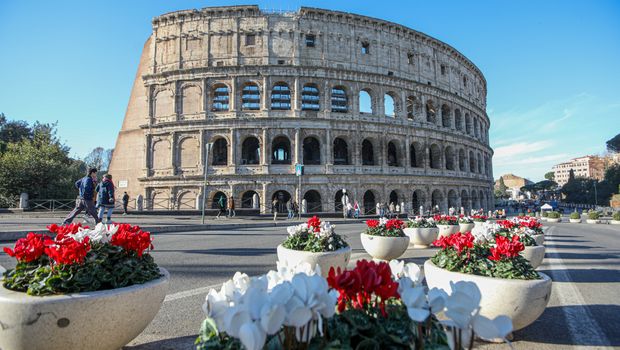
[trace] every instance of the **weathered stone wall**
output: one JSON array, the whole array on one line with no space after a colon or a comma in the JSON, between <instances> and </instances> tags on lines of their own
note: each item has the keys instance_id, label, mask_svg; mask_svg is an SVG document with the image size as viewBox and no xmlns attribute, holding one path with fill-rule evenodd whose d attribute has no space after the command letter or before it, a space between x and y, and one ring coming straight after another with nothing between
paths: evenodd
<instances>
[{"instance_id":1,"label":"weathered stone wall","mask_svg":"<svg viewBox=\"0 0 620 350\"><path fill-rule=\"evenodd\" d=\"M217 192L236 197L238 207L255 193L259 195L262 211L268 211L275 192L284 191L298 201L305 197L325 211L333 211L343 188L352 200L367 202L404 202L407 209L437 205L444 209L449 206L492 207L492 152L488 140L489 120L485 112L486 83L482 74L468 59L446 44L400 25L362 16L310 8L283 14L267 13L254 6L233 6L171 13L153 19L153 34L145 49L123 127L118 140L111 171L127 177L132 195L142 194L148 200L147 207L155 209L190 209L201 191L205 160L209 164L208 193L210 204ZM294 170L295 163L306 164L300 192ZM371 111L359 110L362 91L371 97ZM211 142L215 146L207 160L206 148Z\"/></svg>"}]
</instances>

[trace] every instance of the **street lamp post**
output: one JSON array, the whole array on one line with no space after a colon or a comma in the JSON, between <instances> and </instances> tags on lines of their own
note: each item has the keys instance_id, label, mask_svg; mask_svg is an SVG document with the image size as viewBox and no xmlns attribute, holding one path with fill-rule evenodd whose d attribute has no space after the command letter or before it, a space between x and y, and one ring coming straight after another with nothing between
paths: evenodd
<instances>
[{"instance_id":1,"label":"street lamp post","mask_svg":"<svg viewBox=\"0 0 620 350\"><path fill-rule=\"evenodd\" d=\"M204 165L204 176L202 192L202 224L206 223L205 222L205 216L206 196L206 190L207 176L209 157L210 150L213 144L214 143L207 143L206 153Z\"/></svg>"}]
</instances>

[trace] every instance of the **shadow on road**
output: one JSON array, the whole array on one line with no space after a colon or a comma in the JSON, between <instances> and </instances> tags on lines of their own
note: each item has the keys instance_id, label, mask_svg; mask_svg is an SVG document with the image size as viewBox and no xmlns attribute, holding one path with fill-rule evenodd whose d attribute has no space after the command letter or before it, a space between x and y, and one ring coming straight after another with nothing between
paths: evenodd
<instances>
[{"instance_id":1,"label":"shadow on road","mask_svg":"<svg viewBox=\"0 0 620 350\"><path fill-rule=\"evenodd\" d=\"M604 247L592 246L581 245L561 244L555 244L555 242L547 241L546 240L545 245L546 246L551 248L562 249L604 249Z\"/></svg>"},{"instance_id":2,"label":"shadow on road","mask_svg":"<svg viewBox=\"0 0 620 350\"><path fill-rule=\"evenodd\" d=\"M620 312L620 306L616 305L610 305L597 304L593 305L576 305L548 307L540 318L535 322L529 326L514 333L515 341L523 341L544 343L590 346L620 346L620 332L615 331L620 328L620 320L617 316ZM595 320L607 337L610 343L605 343L605 341L594 336L590 337L587 336L588 329L584 329L585 334L577 337L572 337L569 329L565 326L566 314L575 315L589 315Z\"/></svg>"},{"instance_id":3,"label":"shadow on road","mask_svg":"<svg viewBox=\"0 0 620 350\"><path fill-rule=\"evenodd\" d=\"M539 271L552 276L553 282L563 282L586 283L611 283L620 282L620 271L609 269L568 269L564 270L545 270Z\"/></svg>"},{"instance_id":4,"label":"shadow on road","mask_svg":"<svg viewBox=\"0 0 620 350\"><path fill-rule=\"evenodd\" d=\"M276 248L214 248L216 249L189 250L185 249L177 250L172 250L160 249L156 252L170 252L177 253L200 254L216 255L233 256L257 256L275 254L276 252Z\"/></svg>"},{"instance_id":5,"label":"shadow on road","mask_svg":"<svg viewBox=\"0 0 620 350\"><path fill-rule=\"evenodd\" d=\"M186 350L195 349L194 342L198 335L191 335L193 336L188 336L161 340L142 344L133 346L126 346L121 349L123 350Z\"/></svg>"}]
</instances>

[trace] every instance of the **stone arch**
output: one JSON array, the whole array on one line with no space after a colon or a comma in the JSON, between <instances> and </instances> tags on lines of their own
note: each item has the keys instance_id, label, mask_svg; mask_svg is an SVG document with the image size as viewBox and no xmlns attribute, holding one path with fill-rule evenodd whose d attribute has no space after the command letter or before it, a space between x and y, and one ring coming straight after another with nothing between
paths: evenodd
<instances>
[{"instance_id":1,"label":"stone arch","mask_svg":"<svg viewBox=\"0 0 620 350\"><path fill-rule=\"evenodd\" d=\"M397 140L392 140L388 142L387 147L386 158L387 156L387 165L390 166L397 167L402 166L402 163L400 158L401 154L399 144Z\"/></svg>"},{"instance_id":2,"label":"stone arch","mask_svg":"<svg viewBox=\"0 0 620 350\"><path fill-rule=\"evenodd\" d=\"M360 113L375 114L376 107L374 104L372 90L368 88L360 89L358 96L359 110Z\"/></svg>"},{"instance_id":3,"label":"stone arch","mask_svg":"<svg viewBox=\"0 0 620 350\"><path fill-rule=\"evenodd\" d=\"M451 128L452 124L452 118L450 109L448 105L447 104L443 104L441 108L442 120L442 126L447 128Z\"/></svg>"},{"instance_id":4,"label":"stone arch","mask_svg":"<svg viewBox=\"0 0 620 350\"><path fill-rule=\"evenodd\" d=\"M303 86L301 93L301 109L311 111L320 111L320 93L319 89L317 85L313 83L308 83Z\"/></svg>"},{"instance_id":5,"label":"stone arch","mask_svg":"<svg viewBox=\"0 0 620 350\"><path fill-rule=\"evenodd\" d=\"M195 210L196 208L196 203L197 193L193 191L183 191L177 196L176 207L177 210Z\"/></svg>"},{"instance_id":6,"label":"stone arch","mask_svg":"<svg viewBox=\"0 0 620 350\"><path fill-rule=\"evenodd\" d=\"M476 165L476 159L474 155L473 151L469 151L469 170L471 173L475 173L477 168Z\"/></svg>"},{"instance_id":7,"label":"stone arch","mask_svg":"<svg viewBox=\"0 0 620 350\"><path fill-rule=\"evenodd\" d=\"M460 109L456 108L454 112L455 117L455 121L456 129L460 131L463 131L464 129L463 117L461 113Z\"/></svg>"},{"instance_id":8,"label":"stone arch","mask_svg":"<svg viewBox=\"0 0 620 350\"><path fill-rule=\"evenodd\" d=\"M170 197L167 192L161 191L153 191L150 196L147 206L150 210L169 210Z\"/></svg>"},{"instance_id":9,"label":"stone arch","mask_svg":"<svg viewBox=\"0 0 620 350\"><path fill-rule=\"evenodd\" d=\"M400 100L397 94L393 91L389 91L384 94L384 112L385 116L390 117L396 117L400 112Z\"/></svg>"},{"instance_id":10,"label":"stone arch","mask_svg":"<svg viewBox=\"0 0 620 350\"><path fill-rule=\"evenodd\" d=\"M466 112L465 115L465 119L466 133L469 135L473 134L472 133L472 121L470 116L469 113Z\"/></svg>"},{"instance_id":11,"label":"stone arch","mask_svg":"<svg viewBox=\"0 0 620 350\"><path fill-rule=\"evenodd\" d=\"M202 112L203 108L202 107L202 89L198 84L189 83L182 86L181 90L180 103L181 114L186 115L196 114Z\"/></svg>"},{"instance_id":12,"label":"stone arch","mask_svg":"<svg viewBox=\"0 0 620 350\"><path fill-rule=\"evenodd\" d=\"M448 170L455 170L455 164L454 157L455 159L455 154L452 146L446 146L444 154L445 154L445 168Z\"/></svg>"},{"instance_id":13,"label":"stone arch","mask_svg":"<svg viewBox=\"0 0 620 350\"><path fill-rule=\"evenodd\" d=\"M303 139L303 164L308 165L321 165L321 157L320 144L317 138L313 136L309 136Z\"/></svg>"},{"instance_id":14,"label":"stone arch","mask_svg":"<svg viewBox=\"0 0 620 350\"><path fill-rule=\"evenodd\" d=\"M477 210L480 208L480 204L477 191L474 189L472 189L470 199L471 197L471 203L472 209Z\"/></svg>"},{"instance_id":15,"label":"stone arch","mask_svg":"<svg viewBox=\"0 0 620 350\"><path fill-rule=\"evenodd\" d=\"M412 211L413 213L417 213L419 215L423 215L423 213L420 213L420 207L425 205L426 201L426 196L424 191L419 189L417 189L412 192Z\"/></svg>"},{"instance_id":16,"label":"stone arch","mask_svg":"<svg viewBox=\"0 0 620 350\"><path fill-rule=\"evenodd\" d=\"M455 208L455 209L458 213L458 205L459 207L458 199L458 195L456 191L452 189L451 188L448 192L448 208Z\"/></svg>"},{"instance_id":17,"label":"stone arch","mask_svg":"<svg viewBox=\"0 0 620 350\"><path fill-rule=\"evenodd\" d=\"M467 190L463 189L461 192L461 205L464 209L466 213L466 215L469 215L471 208L470 197Z\"/></svg>"},{"instance_id":18,"label":"stone arch","mask_svg":"<svg viewBox=\"0 0 620 350\"><path fill-rule=\"evenodd\" d=\"M429 148L429 167L433 169L441 169L441 150L437 144L433 143Z\"/></svg>"},{"instance_id":19,"label":"stone arch","mask_svg":"<svg viewBox=\"0 0 620 350\"><path fill-rule=\"evenodd\" d=\"M307 213L322 212L322 209L321 196L319 191L312 189L307 191L306 191L303 197L306 201L307 209Z\"/></svg>"},{"instance_id":20,"label":"stone arch","mask_svg":"<svg viewBox=\"0 0 620 350\"><path fill-rule=\"evenodd\" d=\"M228 142L226 138L222 137L217 137L213 143L212 150L212 157L211 155L212 160L211 164L215 166L220 166L228 164Z\"/></svg>"},{"instance_id":21,"label":"stone arch","mask_svg":"<svg viewBox=\"0 0 620 350\"><path fill-rule=\"evenodd\" d=\"M345 197L345 191L344 193L342 188L335 192L334 199L334 211L337 212L342 212L344 208L343 199L344 195ZM346 193L347 199L349 203L353 204L351 198L350 193L347 189Z\"/></svg>"},{"instance_id":22,"label":"stone arch","mask_svg":"<svg viewBox=\"0 0 620 350\"><path fill-rule=\"evenodd\" d=\"M364 192L363 199L363 206L364 214L367 215L374 215L376 212L376 204L378 200L378 199L375 192L374 191L369 189Z\"/></svg>"},{"instance_id":23,"label":"stone arch","mask_svg":"<svg viewBox=\"0 0 620 350\"><path fill-rule=\"evenodd\" d=\"M417 102L415 96L408 96L406 100L406 110L407 118L410 120L415 120L416 112L416 106Z\"/></svg>"},{"instance_id":24,"label":"stone arch","mask_svg":"<svg viewBox=\"0 0 620 350\"><path fill-rule=\"evenodd\" d=\"M343 86L334 86L331 91L331 111L338 113L348 113L348 97L346 88Z\"/></svg>"},{"instance_id":25,"label":"stone arch","mask_svg":"<svg viewBox=\"0 0 620 350\"><path fill-rule=\"evenodd\" d=\"M179 157L178 161L179 167L183 169L192 168L197 168L200 163L200 158L201 154L200 149L200 144L197 138L191 137L186 137L180 140L178 148L179 152Z\"/></svg>"},{"instance_id":26,"label":"stone arch","mask_svg":"<svg viewBox=\"0 0 620 350\"><path fill-rule=\"evenodd\" d=\"M436 110L433 101L429 99L426 103L425 107L426 113L426 121L433 124L436 124Z\"/></svg>"},{"instance_id":27,"label":"stone arch","mask_svg":"<svg viewBox=\"0 0 620 350\"><path fill-rule=\"evenodd\" d=\"M483 168L484 164L482 157L482 156L479 152L477 155L477 165L478 173L480 174L484 174Z\"/></svg>"},{"instance_id":28,"label":"stone arch","mask_svg":"<svg viewBox=\"0 0 620 350\"><path fill-rule=\"evenodd\" d=\"M152 149L152 169L155 170L167 169L171 167L171 153L170 144L169 140L165 139L154 141Z\"/></svg>"},{"instance_id":29,"label":"stone arch","mask_svg":"<svg viewBox=\"0 0 620 350\"><path fill-rule=\"evenodd\" d=\"M228 196L222 191L216 191L211 197L211 209L219 209L220 207L219 203L220 201L220 197L223 201L223 207L227 209Z\"/></svg>"},{"instance_id":30,"label":"stone arch","mask_svg":"<svg viewBox=\"0 0 620 350\"><path fill-rule=\"evenodd\" d=\"M417 142L412 142L410 145L410 166L420 168L424 167L424 155L423 146L421 143Z\"/></svg>"},{"instance_id":31,"label":"stone arch","mask_svg":"<svg viewBox=\"0 0 620 350\"><path fill-rule=\"evenodd\" d=\"M154 95L154 100L153 104L154 108L153 114L155 118L161 118L170 116L175 114L174 107L174 94L172 90L168 89L164 89L157 91Z\"/></svg>"},{"instance_id":32,"label":"stone arch","mask_svg":"<svg viewBox=\"0 0 620 350\"><path fill-rule=\"evenodd\" d=\"M254 136L249 136L244 139L242 143L241 156L241 165L256 165L260 163L260 142L258 138Z\"/></svg>"},{"instance_id":33,"label":"stone arch","mask_svg":"<svg viewBox=\"0 0 620 350\"><path fill-rule=\"evenodd\" d=\"M350 154L348 145L344 138L340 137L336 137L333 142L333 165L350 165Z\"/></svg>"},{"instance_id":34,"label":"stone arch","mask_svg":"<svg viewBox=\"0 0 620 350\"><path fill-rule=\"evenodd\" d=\"M461 147L459 150L458 162L459 160L459 170L462 171L466 171L466 157L465 152Z\"/></svg>"},{"instance_id":35,"label":"stone arch","mask_svg":"<svg viewBox=\"0 0 620 350\"><path fill-rule=\"evenodd\" d=\"M280 213L285 213L287 212L287 208L286 206L287 202L291 200L292 198L289 192L285 190L278 190L273 193L271 200L272 202L269 204L273 207L270 208L273 210L274 202L275 199L275 209Z\"/></svg>"},{"instance_id":36,"label":"stone arch","mask_svg":"<svg viewBox=\"0 0 620 350\"><path fill-rule=\"evenodd\" d=\"M485 209L487 208L487 204L485 202L485 196L483 191L481 190L479 190L480 206L481 208Z\"/></svg>"},{"instance_id":37,"label":"stone arch","mask_svg":"<svg viewBox=\"0 0 620 350\"><path fill-rule=\"evenodd\" d=\"M260 88L258 84L253 82L247 82L242 86L241 93L241 110L260 110L261 93Z\"/></svg>"},{"instance_id":38,"label":"stone arch","mask_svg":"<svg viewBox=\"0 0 620 350\"><path fill-rule=\"evenodd\" d=\"M376 153L375 148L373 143L369 138L365 138L362 142L361 149L362 165L377 165L378 160L376 156Z\"/></svg>"},{"instance_id":39,"label":"stone arch","mask_svg":"<svg viewBox=\"0 0 620 350\"><path fill-rule=\"evenodd\" d=\"M291 90L288 84L284 82L278 82L273 85L271 96L271 103L270 108L273 110L291 110Z\"/></svg>"},{"instance_id":40,"label":"stone arch","mask_svg":"<svg viewBox=\"0 0 620 350\"><path fill-rule=\"evenodd\" d=\"M258 195L258 200L256 204L258 205L258 208L260 208L260 194L257 192L253 190L249 190L242 193L240 207L246 209L250 209L254 208L254 195Z\"/></svg>"},{"instance_id":41,"label":"stone arch","mask_svg":"<svg viewBox=\"0 0 620 350\"><path fill-rule=\"evenodd\" d=\"M272 148L271 146L272 154L272 164L291 164L291 146L289 138L285 136L281 135L274 138L272 142Z\"/></svg>"},{"instance_id":42,"label":"stone arch","mask_svg":"<svg viewBox=\"0 0 620 350\"><path fill-rule=\"evenodd\" d=\"M434 211L437 207L438 207L440 211L443 211L444 207L444 196L441 190L437 189L436 189L432 191L431 198L431 204Z\"/></svg>"},{"instance_id":43,"label":"stone arch","mask_svg":"<svg viewBox=\"0 0 620 350\"><path fill-rule=\"evenodd\" d=\"M211 97L211 110L215 112L229 111L230 107L230 88L227 84L221 83L217 83L213 85L211 92L212 96Z\"/></svg>"},{"instance_id":44,"label":"stone arch","mask_svg":"<svg viewBox=\"0 0 620 350\"><path fill-rule=\"evenodd\" d=\"M477 117L474 117L474 135L476 138L480 138L480 126L479 121Z\"/></svg>"}]
</instances>

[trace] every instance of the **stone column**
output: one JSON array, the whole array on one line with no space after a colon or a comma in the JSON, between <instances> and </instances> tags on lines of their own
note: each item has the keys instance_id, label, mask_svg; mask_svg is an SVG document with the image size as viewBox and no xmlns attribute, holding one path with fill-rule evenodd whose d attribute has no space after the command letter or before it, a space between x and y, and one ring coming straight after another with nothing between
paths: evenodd
<instances>
[{"instance_id":1,"label":"stone column","mask_svg":"<svg viewBox=\"0 0 620 350\"><path fill-rule=\"evenodd\" d=\"M267 164L267 137L267 129L263 127L262 132L262 137L263 141L261 144L261 152L260 159L261 165L266 166Z\"/></svg>"},{"instance_id":2,"label":"stone column","mask_svg":"<svg viewBox=\"0 0 620 350\"><path fill-rule=\"evenodd\" d=\"M293 149L294 154L294 158L293 159L295 164L301 164L303 160L302 159L301 148L300 131L299 127L295 129L294 138L294 143L292 147Z\"/></svg>"},{"instance_id":3,"label":"stone column","mask_svg":"<svg viewBox=\"0 0 620 350\"><path fill-rule=\"evenodd\" d=\"M229 148L230 149L229 166L233 167L237 165L237 151L238 145L237 139L238 129L231 129L229 134L230 139L230 143Z\"/></svg>"},{"instance_id":4,"label":"stone column","mask_svg":"<svg viewBox=\"0 0 620 350\"><path fill-rule=\"evenodd\" d=\"M240 99L237 92L241 90L237 87L238 81L236 76L230 80L229 102L229 110L232 111L239 111L241 110Z\"/></svg>"}]
</instances>

